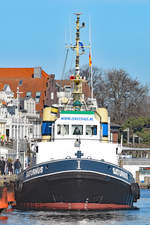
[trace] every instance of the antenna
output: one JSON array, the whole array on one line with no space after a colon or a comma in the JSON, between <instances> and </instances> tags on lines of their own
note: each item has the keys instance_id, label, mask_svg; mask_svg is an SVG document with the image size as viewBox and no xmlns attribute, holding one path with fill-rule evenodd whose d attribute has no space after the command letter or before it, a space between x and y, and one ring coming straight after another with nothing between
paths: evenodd
<instances>
[{"instance_id":1,"label":"antenna","mask_svg":"<svg viewBox=\"0 0 150 225\"><path fill-rule=\"evenodd\" d=\"M63 83L65 71L66 67L67 59L69 51L69 48L67 48L65 59L65 60L62 73L61 82L61 88L63 91Z\"/></svg>"},{"instance_id":2,"label":"antenna","mask_svg":"<svg viewBox=\"0 0 150 225\"><path fill-rule=\"evenodd\" d=\"M70 44L72 44L72 38L71 25L71 16L70 14L69 24L70 32L69 30L70 40Z\"/></svg>"}]
</instances>

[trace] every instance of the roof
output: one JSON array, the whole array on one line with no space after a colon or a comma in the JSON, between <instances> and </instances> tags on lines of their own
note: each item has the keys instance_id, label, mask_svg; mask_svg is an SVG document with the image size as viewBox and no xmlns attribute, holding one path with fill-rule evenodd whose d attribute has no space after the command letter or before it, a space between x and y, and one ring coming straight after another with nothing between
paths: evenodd
<instances>
[{"instance_id":1,"label":"roof","mask_svg":"<svg viewBox=\"0 0 150 225\"><path fill-rule=\"evenodd\" d=\"M32 78L32 74L34 73L34 69L36 68L32 67L34 68L0 68L0 78L3 77L5 77L6 75L7 79L17 78L15 79L19 78L19 79L21 78L25 79L23 78ZM42 70L41 69L42 74L44 77L48 77L48 74Z\"/></svg>"},{"instance_id":2,"label":"roof","mask_svg":"<svg viewBox=\"0 0 150 225\"><path fill-rule=\"evenodd\" d=\"M49 78L49 75L43 70L39 67L38 67L40 70L40 77L34 77L35 68L0 68L0 91L5 84L9 84L9 85L11 89L14 93L15 98L16 96L17 87L19 86L19 91L23 93L20 93L20 97L25 98L27 92L31 92L32 93L32 97L35 98L36 94L36 92L41 92L40 102L36 104L36 110L38 111L42 111L44 103L43 103L45 95L46 88L46 84Z\"/></svg>"}]
</instances>

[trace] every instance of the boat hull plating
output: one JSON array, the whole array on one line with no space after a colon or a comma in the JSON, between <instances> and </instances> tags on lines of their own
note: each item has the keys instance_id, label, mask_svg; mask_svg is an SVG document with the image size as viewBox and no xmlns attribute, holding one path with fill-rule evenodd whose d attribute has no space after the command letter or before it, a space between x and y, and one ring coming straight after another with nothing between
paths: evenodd
<instances>
[{"instance_id":1,"label":"boat hull plating","mask_svg":"<svg viewBox=\"0 0 150 225\"><path fill-rule=\"evenodd\" d=\"M31 169L24 173L24 176L18 180L16 187L16 198L17 208L26 209L58 209L67 210L65 209L74 210L87 210L98 209L103 210L132 208L135 197L131 187L131 183L120 177L115 175L110 172L114 167L106 163L88 160L84 161L80 160L80 168L78 160L65 160L47 164L39 165L39 167ZM65 171L55 171L57 167L57 163L64 165ZM38 172L37 168L44 168L41 170L42 174L34 175ZM85 169L86 165L90 165L90 169ZM104 169L109 166L109 171L104 171ZM49 171L45 174L45 167ZM53 172L50 173L48 166L51 171L53 167ZM67 165L71 165L68 168ZM76 170L74 167L76 164ZM95 170L99 169L99 171Z\"/></svg>"}]
</instances>

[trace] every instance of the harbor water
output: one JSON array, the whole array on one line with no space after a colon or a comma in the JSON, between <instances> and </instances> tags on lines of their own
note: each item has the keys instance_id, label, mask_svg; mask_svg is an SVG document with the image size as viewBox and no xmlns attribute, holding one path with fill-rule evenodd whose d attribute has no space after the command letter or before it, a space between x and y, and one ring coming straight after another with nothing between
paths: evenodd
<instances>
[{"instance_id":1,"label":"harbor water","mask_svg":"<svg viewBox=\"0 0 150 225\"><path fill-rule=\"evenodd\" d=\"M150 225L150 191L149 189L141 190L141 196L140 200L134 205L139 209L131 210L101 212L97 211L91 212L82 212L56 211L47 212L43 211L24 211L14 210L9 212L5 212L1 213L1 215L0 224L17 225L21 225L25 224L32 225L135 225L133 224L140 225Z\"/></svg>"}]
</instances>

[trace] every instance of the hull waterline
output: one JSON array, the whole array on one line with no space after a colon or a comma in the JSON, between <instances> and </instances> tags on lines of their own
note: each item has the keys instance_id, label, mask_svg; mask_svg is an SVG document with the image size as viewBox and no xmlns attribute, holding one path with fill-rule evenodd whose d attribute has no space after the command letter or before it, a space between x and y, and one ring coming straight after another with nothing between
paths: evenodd
<instances>
[{"instance_id":1,"label":"hull waterline","mask_svg":"<svg viewBox=\"0 0 150 225\"><path fill-rule=\"evenodd\" d=\"M69 169L65 171L59 171L51 173L44 174L37 176L31 177L21 183L18 183L18 188L16 192L16 207L19 209L29 209L52 210L103 210L124 209L128 209L133 208L133 202L135 199L135 195L132 190L130 183L124 180L106 173L84 170L73 170ZM66 165L67 161L63 164ZM93 161L93 167L95 164Z\"/></svg>"}]
</instances>

